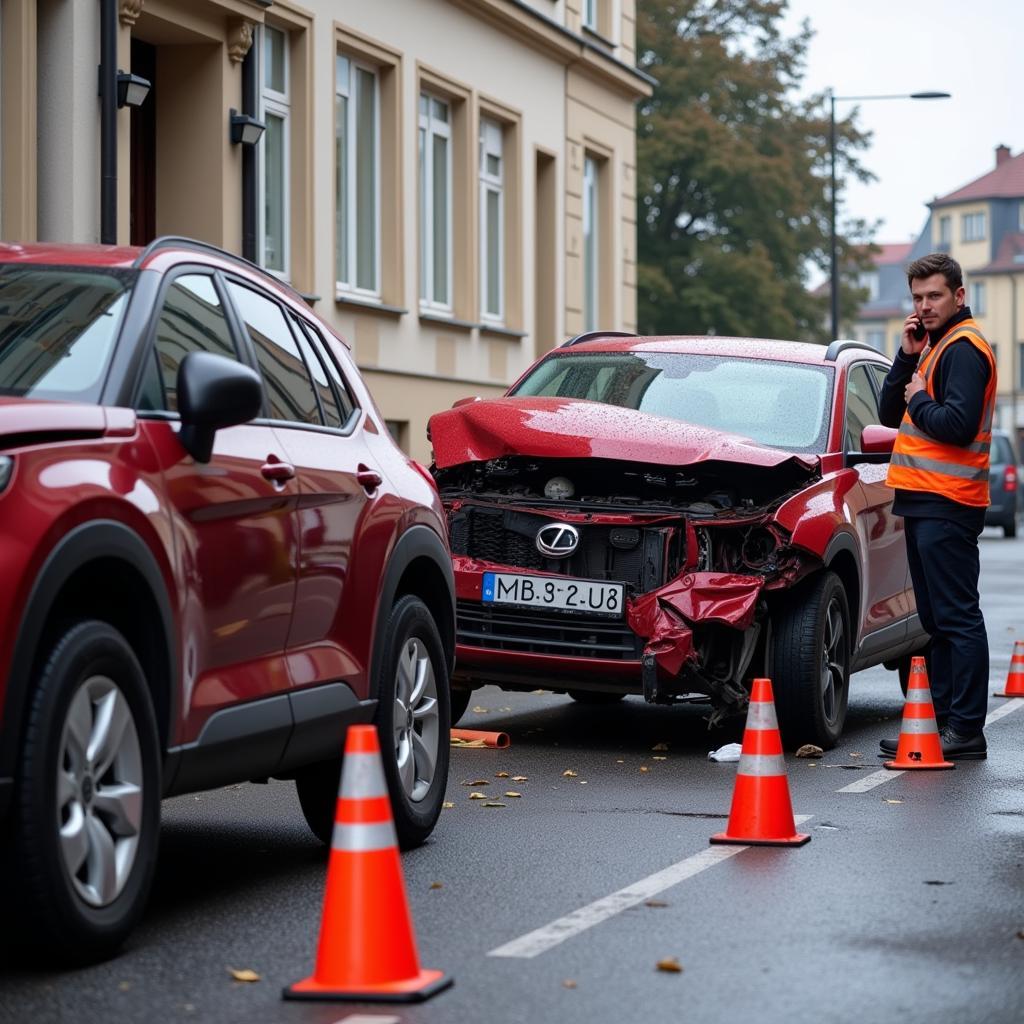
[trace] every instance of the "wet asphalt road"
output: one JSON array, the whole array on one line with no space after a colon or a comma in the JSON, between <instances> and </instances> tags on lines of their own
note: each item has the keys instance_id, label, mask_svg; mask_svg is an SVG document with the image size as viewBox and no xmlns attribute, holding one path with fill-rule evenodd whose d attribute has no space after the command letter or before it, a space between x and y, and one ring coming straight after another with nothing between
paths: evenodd
<instances>
[{"instance_id":1,"label":"wet asphalt road","mask_svg":"<svg viewBox=\"0 0 1024 1024\"><path fill-rule=\"evenodd\" d=\"M889 774L875 787L877 739L897 732L902 703L894 675L877 668L855 676L845 740L819 763L787 758L792 803L812 841L800 849L742 848L718 862L709 860L708 836L722 828L729 810L735 765L707 762L706 751L740 735L707 731L699 708L654 709L633 698L613 708L583 708L560 696L479 691L462 725L508 731L513 741L508 750L454 749L447 808L431 841L402 860L423 965L450 973L456 985L416 1007L283 1003L279 990L312 970L326 859L306 829L291 784L247 785L166 801L156 888L146 919L118 960L85 970L62 974L24 964L0 912L0 1022L193 1021L302 1024L476 1021L632 1022L657 1019L732 1024L797 1020L1005 1023L1024 1021L1024 699L988 727L989 758L948 772ZM1006 541L993 531L982 538L983 597L992 654L992 691L1002 688L1015 637L1024 638L1024 540ZM674 865L676 884L648 882L643 899L601 920L590 910L576 933L542 931L526 958L488 954ZM463 783L484 778L501 807L485 807ZM262 979L251 984L232 981L228 968L253 969ZM663 958L677 958L681 974L655 970ZM992 697L990 713L1008 704ZM863 792L839 792L857 782Z\"/></svg>"}]
</instances>

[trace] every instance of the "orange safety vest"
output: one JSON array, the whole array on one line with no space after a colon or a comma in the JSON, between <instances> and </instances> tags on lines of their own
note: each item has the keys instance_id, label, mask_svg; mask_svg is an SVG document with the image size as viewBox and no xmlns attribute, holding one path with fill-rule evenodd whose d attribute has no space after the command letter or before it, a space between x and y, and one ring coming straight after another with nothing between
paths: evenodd
<instances>
[{"instance_id":1,"label":"orange safety vest","mask_svg":"<svg viewBox=\"0 0 1024 1024\"><path fill-rule=\"evenodd\" d=\"M904 414L895 443L886 482L890 487L914 491L935 493L967 506L986 507L990 504L989 483L991 432L995 408L996 368L992 350L972 317L953 326L934 346L928 346L919 362L918 371L924 378L928 395L934 399L934 372L942 353L957 339L966 339L985 356L990 368L981 418L973 442L962 446L940 442L916 427L907 410Z\"/></svg>"}]
</instances>

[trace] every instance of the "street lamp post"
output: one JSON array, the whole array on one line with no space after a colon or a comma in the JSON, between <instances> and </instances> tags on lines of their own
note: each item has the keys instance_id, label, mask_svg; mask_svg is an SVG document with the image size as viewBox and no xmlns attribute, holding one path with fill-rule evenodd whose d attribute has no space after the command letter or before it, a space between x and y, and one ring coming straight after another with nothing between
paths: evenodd
<instances>
[{"instance_id":1,"label":"street lamp post","mask_svg":"<svg viewBox=\"0 0 1024 1024\"><path fill-rule=\"evenodd\" d=\"M931 91L908 94L849 96L837 96L829 89L830 109L830 125L829 138L830 160L830 212L831 246L830 266L831 276L830 292L831 308L831 331L833 340L838 338L840 326L839 297L839 271L837 253L836 147L835 103L839 101L859 102L874 100L888 100L907 99L918 100L950 98L951 93Z\"/></svg>"}]
</instances>

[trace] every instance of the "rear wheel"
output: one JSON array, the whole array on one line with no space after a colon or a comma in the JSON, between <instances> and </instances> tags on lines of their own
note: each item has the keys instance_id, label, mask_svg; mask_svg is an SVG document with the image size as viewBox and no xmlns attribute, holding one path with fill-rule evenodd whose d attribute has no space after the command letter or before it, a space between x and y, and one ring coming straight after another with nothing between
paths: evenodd
<instances>
[{"instance_id":1,"label":"rear wheel","mask_svg":"<svg viewBox=\"0 0 1024 1024\"><path fill-rule=\"evenodd\" d=\"M774 614L771 643L771 675L783 741L789 748L810 742L827 749L833 747L841 735L846 713L849 691L850 633L848 605L842 582L833 572L826 571L797 592Z\"/></svg>"},{"instance_id":2,"label":"rear wheel","mask_svg":"<svg viewBox=\"0 0 1024 1024\"><path fill-rule=\"evenodd\" d=\"M1016 538L1017 532L1017 525L1016 518L1014 517L1008 519L1003 526L1004 537L1008 539Z\"/></svg>"},{"instance_id":3,"label":"rear wheel","mask_svg":"<svg viewBox=\"0 0 1024 1024\"><path fill-rule=\"evenodd\" d=\"M150 694L139 662L123 635L105 622L85 621L72 626L55 644L32 695L19 762L14 814L14 853L18 900L27 911L25 925L42 948L68 962L83 963L103 959L115 952L142 915L153 876L158 843L161 792L159 738Z\"/></svg>"}]
</instances>

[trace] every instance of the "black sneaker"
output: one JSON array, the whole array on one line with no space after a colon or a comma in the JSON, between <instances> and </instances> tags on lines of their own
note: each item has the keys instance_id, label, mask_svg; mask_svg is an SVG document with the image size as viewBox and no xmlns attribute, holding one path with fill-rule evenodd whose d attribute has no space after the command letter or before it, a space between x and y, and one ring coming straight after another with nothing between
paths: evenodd
<instances>
[{"instance_id":1,"label":"black sneaker","mask_svg":"<svg viewBox=\"0 0 1024 1024\"><path fill-rule=\"evenodd\" d=\"M979 732L971 737L962 735L954 730L951 726L947 726L941 733L941 738L944 757L951 760L987 759L987 744L983 733Z\"/></svg>"}]
</instances>

